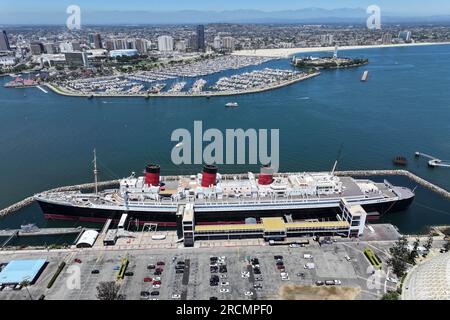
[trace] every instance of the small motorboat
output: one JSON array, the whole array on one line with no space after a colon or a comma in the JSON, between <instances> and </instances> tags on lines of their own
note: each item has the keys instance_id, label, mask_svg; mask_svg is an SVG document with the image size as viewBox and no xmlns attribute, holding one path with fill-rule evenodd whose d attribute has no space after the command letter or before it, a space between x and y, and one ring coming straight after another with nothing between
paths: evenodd
<instances>
[{"instance_id":1,"label":"small motorboat","mask_svg":"<svg viewBox=\"0 0 450 320\"><path fill-rule=\"evenodd\" d=\"M230 102L226 104L225 107L232 108L240 107L238 106L240 105L236 102Z\"/></svg>"}]
</instances>

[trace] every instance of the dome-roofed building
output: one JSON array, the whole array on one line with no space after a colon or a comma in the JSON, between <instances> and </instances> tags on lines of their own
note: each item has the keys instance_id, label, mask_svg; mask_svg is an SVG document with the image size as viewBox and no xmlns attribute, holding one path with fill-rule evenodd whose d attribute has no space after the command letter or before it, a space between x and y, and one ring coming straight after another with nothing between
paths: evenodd
<instances>
[{"instance_id":1,"label":"dome-roofed building","mask_svg":"<svg viewBox=\"0 0 450 320\"><path fill-rule=\"evenodd\" d=\"M450 253L441 254L413 268L406 277L403 285L402 300L450 300Z\"/></svg>"}]
</instances>

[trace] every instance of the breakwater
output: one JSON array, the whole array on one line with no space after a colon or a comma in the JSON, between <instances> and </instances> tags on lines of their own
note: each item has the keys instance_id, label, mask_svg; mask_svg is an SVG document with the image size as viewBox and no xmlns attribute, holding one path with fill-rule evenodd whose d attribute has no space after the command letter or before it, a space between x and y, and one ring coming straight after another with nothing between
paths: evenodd
<instances>
[{"instance_id":1,"label":"breakwater","mask_svg":"<svg viewBox=\"0 0 450 320\"><path fill-rule=\"evenodd\" d=\"M34 196L31 196L6 208L0 210L0 218L15 212L33 203L34 199ZM61 187L49 190L44 192L58 192L79 191L85 191L89 190L94 189L95 185L94 183L83 184L70 186ZM114 180L110 181L102 182L98 183L98 188L104 188L113 187L119 184L119 180Z\"/></svg>"}]
</instances>

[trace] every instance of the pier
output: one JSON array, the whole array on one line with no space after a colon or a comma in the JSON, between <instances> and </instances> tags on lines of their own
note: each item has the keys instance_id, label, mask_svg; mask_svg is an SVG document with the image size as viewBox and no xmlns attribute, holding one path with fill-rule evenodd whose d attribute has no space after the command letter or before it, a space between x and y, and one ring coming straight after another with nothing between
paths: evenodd
<instances>
[{"instance_id":1,"label":"pier","mask_svg":"<svg viewBox=\"0 0 450 320\"><path fill-rule=\"evenodd\" d=\"M417 157L424 157L430 159L428 163L429 166L432 167L449 167L450 169L450 160L442 160L430 155L424 153L416 152L415 155Z\"/></svg>"}]
</instances>

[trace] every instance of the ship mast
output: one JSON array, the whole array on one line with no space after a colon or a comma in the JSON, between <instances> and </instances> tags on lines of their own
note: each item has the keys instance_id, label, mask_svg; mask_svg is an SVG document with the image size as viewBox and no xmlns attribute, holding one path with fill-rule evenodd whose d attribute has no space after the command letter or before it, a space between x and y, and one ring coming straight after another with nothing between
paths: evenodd
<instances>
[{"instance_id":1,"label":"ship mast","mask_svg":"<svg viewBox=\"0 0 450 320\"><path fill-rule=\"evenodd\" d=\"M94 152L94 157L93 161L94 167L94 173L95 189L95 194L98 194L98 177L97 162L96 153L96 149L94 149L93 154Z\"/></svg>"}]
</instances>

